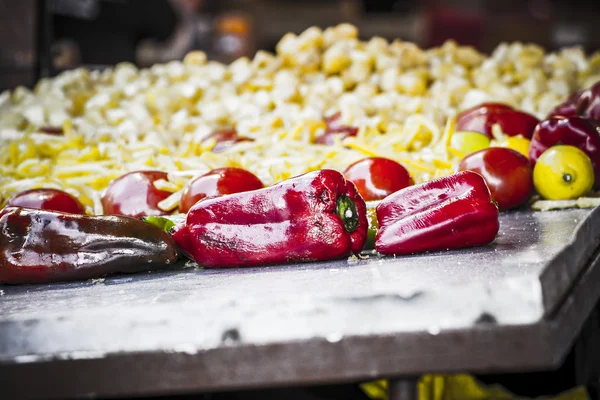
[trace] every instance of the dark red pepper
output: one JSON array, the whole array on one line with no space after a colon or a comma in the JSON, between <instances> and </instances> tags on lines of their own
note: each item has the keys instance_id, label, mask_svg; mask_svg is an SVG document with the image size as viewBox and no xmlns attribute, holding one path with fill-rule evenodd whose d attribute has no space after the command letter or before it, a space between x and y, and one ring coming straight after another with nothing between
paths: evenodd
<instances>
[{"instance_id":1,"label":"dark red pepper","mask_svg":"<svg viewBox=\"0 0 600 400\"><path fill-rule=\"evenodd\" d=\"M499 125L503 133L510 136L514 136L520 134L529 139L531 138L535 127L539 121L535 116L515 109L508 105L497 103L485 103L467 110L457 116L456 129L459 131L470 131L482 133L493 139L492 127L496 124Z\"/></svg>"},{"instance_id":2,"label":"dark red pepper","mask_svg":"<svg viewBox=\"0 0 600 400\"><path fill-rule=\"evenodd\" d=\"M164 268L177 260L177 248L172 238L161 229L132 218L117 216L89 216L15 207L9 207L0 212L0 283L11 284L78 280L101 277L112 273L129 273Z\"/></svg>"},{"instance_id":3,"label":"dark red pepper","mask_svg":"<svg viewBox=\"0 0 600 400\"><path fill-rule=\"evenodd\" d=\"M253 139L247 137L239 136L236 129L227 129L215 131L205 138L202 142L207 141L212 139L216 141L215 146L211 150L212 152L217 153L223 152L235 144L235 143L247 141L253 141Z\"/></svg>"},{"instance_id":4,"label":"dark red pepper","mask_svg":"<svg viewBox=\"0 0 600 400\"><path fill-rule=\"evenodd\" d=\"M376 210L379 227L375 243L376 250L383 254L404 254L451 249L488 244L494 240L499 229L498 208L491 198L489 190L482 176L470 171L464 171L445 177L408 187L392 194L381 201Z\"/></svg>"},{"instance_id":5,"label":"dark red pepper","mask_svg":"<svg viewBox=\"0 0 600 400\"><path fill-rule=\"evenodd\" d=\"M336 259L360 252L364 247L367 231L366 206L352 182L346 181L341 173L333 170L322 170L305 174L266 188L248 192L232 194L199 202L188 211L185 224L175 229L173 236L180 247L201 265L207 267L232 267Z\"/></svg>"},{"instance_id":6,"label":"dark red pepper","mask_svg":"<svg viewBox=\"0 0 600 400\"><path fill-rule=\"evenodd\" d=\"M572 95L564 102L551 111L550 117L556 116L571 117L578 116L592 118L596 120L600 120L600 80L589 88L577 92Z\"/></svg>"},{"instance_id":7,"label":"dark red pepper","mask_svg":"<svg viewBox=\"0 0 600 400\"><path fill-rule=\"evenodd\" d=\"M561 144L574 146L580 149L589 156L595 171L595 185L597 188L600 184L600 122L592 118L574 117L564 117L556 116L543 121L537 126L530 144L529 155L530 160L535 163L542 153L552 146Z\"/></svg>"},{"instance_id":8,"label":"dark red pepper","mask_svg":"<svg viewBox=\"0 0 600 400\"><path fill-rule=\"evenodd\" d=\"M338 112L329 117L325 118L324 122L327 126L326 131L315 139L315 143L319 144L328 145L333 145L335 142L337 136L342 140L347 137L352 137L356 136L358 132L358 128L341 124L340 119L342 114Z\"/></svg>"}]
</instances>

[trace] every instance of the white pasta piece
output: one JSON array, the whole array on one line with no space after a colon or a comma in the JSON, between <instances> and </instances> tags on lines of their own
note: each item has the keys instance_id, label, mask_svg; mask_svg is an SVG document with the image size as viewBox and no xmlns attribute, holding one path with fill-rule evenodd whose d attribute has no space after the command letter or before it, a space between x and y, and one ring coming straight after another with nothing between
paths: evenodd
<instances>
[{"instance_id":1,"label":"white pasta piece","mask_svg":"<svg viewBox=\"0 0 600 400\"><path fill-rule=\"evenodd\" d=\"M576 208L578 204L577 200L539 200L534 202L531 206L532 210L543 211L557 210L561 209Z\"/></svg>"}]
</instances>

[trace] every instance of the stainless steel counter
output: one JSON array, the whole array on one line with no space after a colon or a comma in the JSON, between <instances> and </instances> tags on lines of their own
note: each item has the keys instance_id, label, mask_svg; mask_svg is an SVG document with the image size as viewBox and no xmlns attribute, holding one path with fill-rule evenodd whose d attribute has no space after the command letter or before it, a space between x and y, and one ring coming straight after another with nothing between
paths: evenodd
<instances>
[{"instance_id":1,"label":"stainless steel counter","mask_svg":"<svg viewBox=\"0 0 600 400\"><path fill-rule=\"evenodd\" d=\"M169 393L346 381L383 377L410 376L439 371L496 372L554 368L561 361L600 294L600 208L539 213L525 212L508 213L501 216L501 232L495 243L486 247L386 259L372 254L366 258L330 262L259 268L210 270L184 268L156 273L117 276L98 281L50 285L0 286L0 379L5 394L32 397ZM30 385L29 374L35 374L37 385Z\"/></svg>"}]
</instances>

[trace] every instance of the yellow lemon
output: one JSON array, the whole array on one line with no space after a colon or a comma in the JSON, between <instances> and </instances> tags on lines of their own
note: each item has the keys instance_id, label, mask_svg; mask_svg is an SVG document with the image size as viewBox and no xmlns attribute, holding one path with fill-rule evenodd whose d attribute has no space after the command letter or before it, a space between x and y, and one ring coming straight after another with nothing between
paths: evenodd
<instances>
[{"instance_id":1,"label":"yellow lemon","mask_svg":"<svg viewBox=\"0 0 600 400\"><path fill-rule=\"evenodd\" d=\"M488 136L478 132L464 131L458 131L453 134L451 138L450 147L458 151L462 156L466 156L473 153L484 149L490 147L490 140Z\"/></svg>"},{"instance_id":2,"label":"yellow lemon","mask_svg":"<svg viewBox=\"0 0 600 400\"><path fill-rule=\"evenodd\" d=\"M501 147L505 147L510 148L522 154L529 159L529 154L530 140L529 140L521 135L512 136L498 142L495 146Z\"/></svg>"},{"instance_id":3,"label":"yellow lemon","mask_svg":"<svg viewBox=\"0 0 600 400\"><path fill-rule=\"evenodd\" d=\"M550 200L564 200L575 199L588 193L592 189L594 182L594 171L590 158L582 151L574 146L562 145L552 147L544 152L538 159L534 168L533 175L535 190L543 197Z\"/></svg>"}]
</instances>

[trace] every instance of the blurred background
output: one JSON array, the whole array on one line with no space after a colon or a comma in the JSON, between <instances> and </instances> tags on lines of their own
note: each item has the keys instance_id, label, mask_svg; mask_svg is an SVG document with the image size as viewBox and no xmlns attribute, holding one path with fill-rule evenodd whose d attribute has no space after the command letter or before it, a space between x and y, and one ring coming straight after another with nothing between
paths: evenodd
<instances>
[{"instance_id":1,"label":"blurred background","mask_svg":"<svg viewBox=\"0 0 600 400\"><path fill-rule=\"evenodd\" d=\"M63 70L83 65L94 69L128 60L142 67L181 58L188 52L197 49L205 51L210 58L227 63L241 56L252 56L257 49L273 50L277 42L286 32L299 33L313 25L324 27L347 21L358 26L362 39L374 36L412 41L424 48L441 44L448 38L489 53L501 41L534 42L548 50L577 45L590 52L600 49L600 2L584 0L304 0L21 0L0 0L0 89L21 85L30 86L41 76L51 76Z\"/></svg>"}]
</instances>

